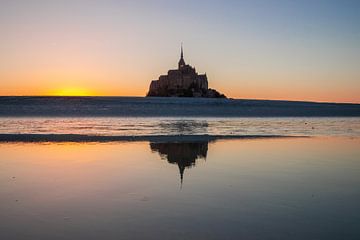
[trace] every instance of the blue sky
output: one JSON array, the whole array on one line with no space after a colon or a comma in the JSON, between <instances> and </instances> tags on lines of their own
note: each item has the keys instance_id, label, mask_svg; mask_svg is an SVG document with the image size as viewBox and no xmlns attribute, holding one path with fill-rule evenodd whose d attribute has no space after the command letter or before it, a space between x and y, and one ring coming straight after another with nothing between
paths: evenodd
<instances>
[{"instance_id":1,"label":"blue sky","mask_svg":"<svg viewBox=\"0 0 360 240\"><path fill-rule=\"evenodd\" d=\"M210 85L233 97L244 98L266 98L329 101L345 101L360 102L360 1L354 1L212 1L78 1L18 1L0 1L0 30L2 37L0 41L0 83L1 95L26 94L40 94L62 88L70 87L91 89L101 95L142 95L146 92L149 82L170 69L175 67L178 60L180 43L184 42L185 60L196 67L199 72L207 72Z\"/></svg>"}]
</instances>

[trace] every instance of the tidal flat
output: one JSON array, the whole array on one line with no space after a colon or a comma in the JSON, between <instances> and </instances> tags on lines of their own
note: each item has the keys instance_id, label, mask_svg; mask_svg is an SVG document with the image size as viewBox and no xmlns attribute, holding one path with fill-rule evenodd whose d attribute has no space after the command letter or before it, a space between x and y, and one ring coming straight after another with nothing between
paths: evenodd
<instances>
[{"instance_id":1,"label":"tidal flat","mask_svg":"<svg viewBox=\"0 0 360 240\"><path fill-rule=\"evenodd\" d=\"M119 142L72 142L0 143L0 239L360 239L360 209L360 137L315 137L304 138L263 138L228 140L184 142L153 142L149 141Z\"/></svg>"}]
</instances>

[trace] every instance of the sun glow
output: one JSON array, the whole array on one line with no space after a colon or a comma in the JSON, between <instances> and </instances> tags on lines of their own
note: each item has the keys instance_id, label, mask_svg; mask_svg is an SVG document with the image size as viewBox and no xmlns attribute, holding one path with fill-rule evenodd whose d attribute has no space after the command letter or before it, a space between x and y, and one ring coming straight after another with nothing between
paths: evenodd
<instances>
[{"instance_id":1,"label":"sun glow","mask_svg":"<svg viewBox=\"0 0 360 240\"><path fill-rule=\"evenodd\" d=\"M51 93L50 94L50 95L61 96L91 96L95 95L94 93L89 90L80 88L65 88L63 89L57 90Z\"/></svg>"}]
</instances>

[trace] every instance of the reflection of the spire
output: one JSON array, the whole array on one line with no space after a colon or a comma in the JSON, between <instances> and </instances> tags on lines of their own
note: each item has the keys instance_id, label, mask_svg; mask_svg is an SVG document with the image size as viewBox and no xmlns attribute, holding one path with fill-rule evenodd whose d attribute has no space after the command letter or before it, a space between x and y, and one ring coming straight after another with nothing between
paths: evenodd
<instances>
[{"instance_id":1,"label":"reflection of the spire","mask_svg":"<svg viewBox=\"0 0 360 240\"><path fill-rule=\"evenodd\" d=\"M169 163L178 165L180 174L181 184L182 185L185 168L190 168L196 165L196 159L206 159L208 148L208 142L196 142L192 143L184 142L179 143L150 143L150 147L152 151L158 152L163 159L167 159Z\"/></svg>"}]
</instances>

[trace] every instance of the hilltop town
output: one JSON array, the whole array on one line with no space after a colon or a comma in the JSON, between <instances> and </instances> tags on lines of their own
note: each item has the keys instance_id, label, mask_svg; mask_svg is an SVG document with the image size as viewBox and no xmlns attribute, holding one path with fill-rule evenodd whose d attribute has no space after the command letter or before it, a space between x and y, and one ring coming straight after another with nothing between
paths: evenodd
<instances>
[{"instance_id":1,"label":"hilltop town","mask_svg":"<svg viewBox=\"0 0 360 240\"><path fill-rule=\"evenodd\" d=\"M208 88L208 80L206 74L198 74L195 69L191 66L185 63L183 49L181 46L181 56L178 65L178 69L169 70L167 75L161 75L158 80L154 80L151 82L149 90L147 94L148 97L193 97L216 98L226 98L225 95L220 93L214 89Z\"/></svg>"}]
</instances>

